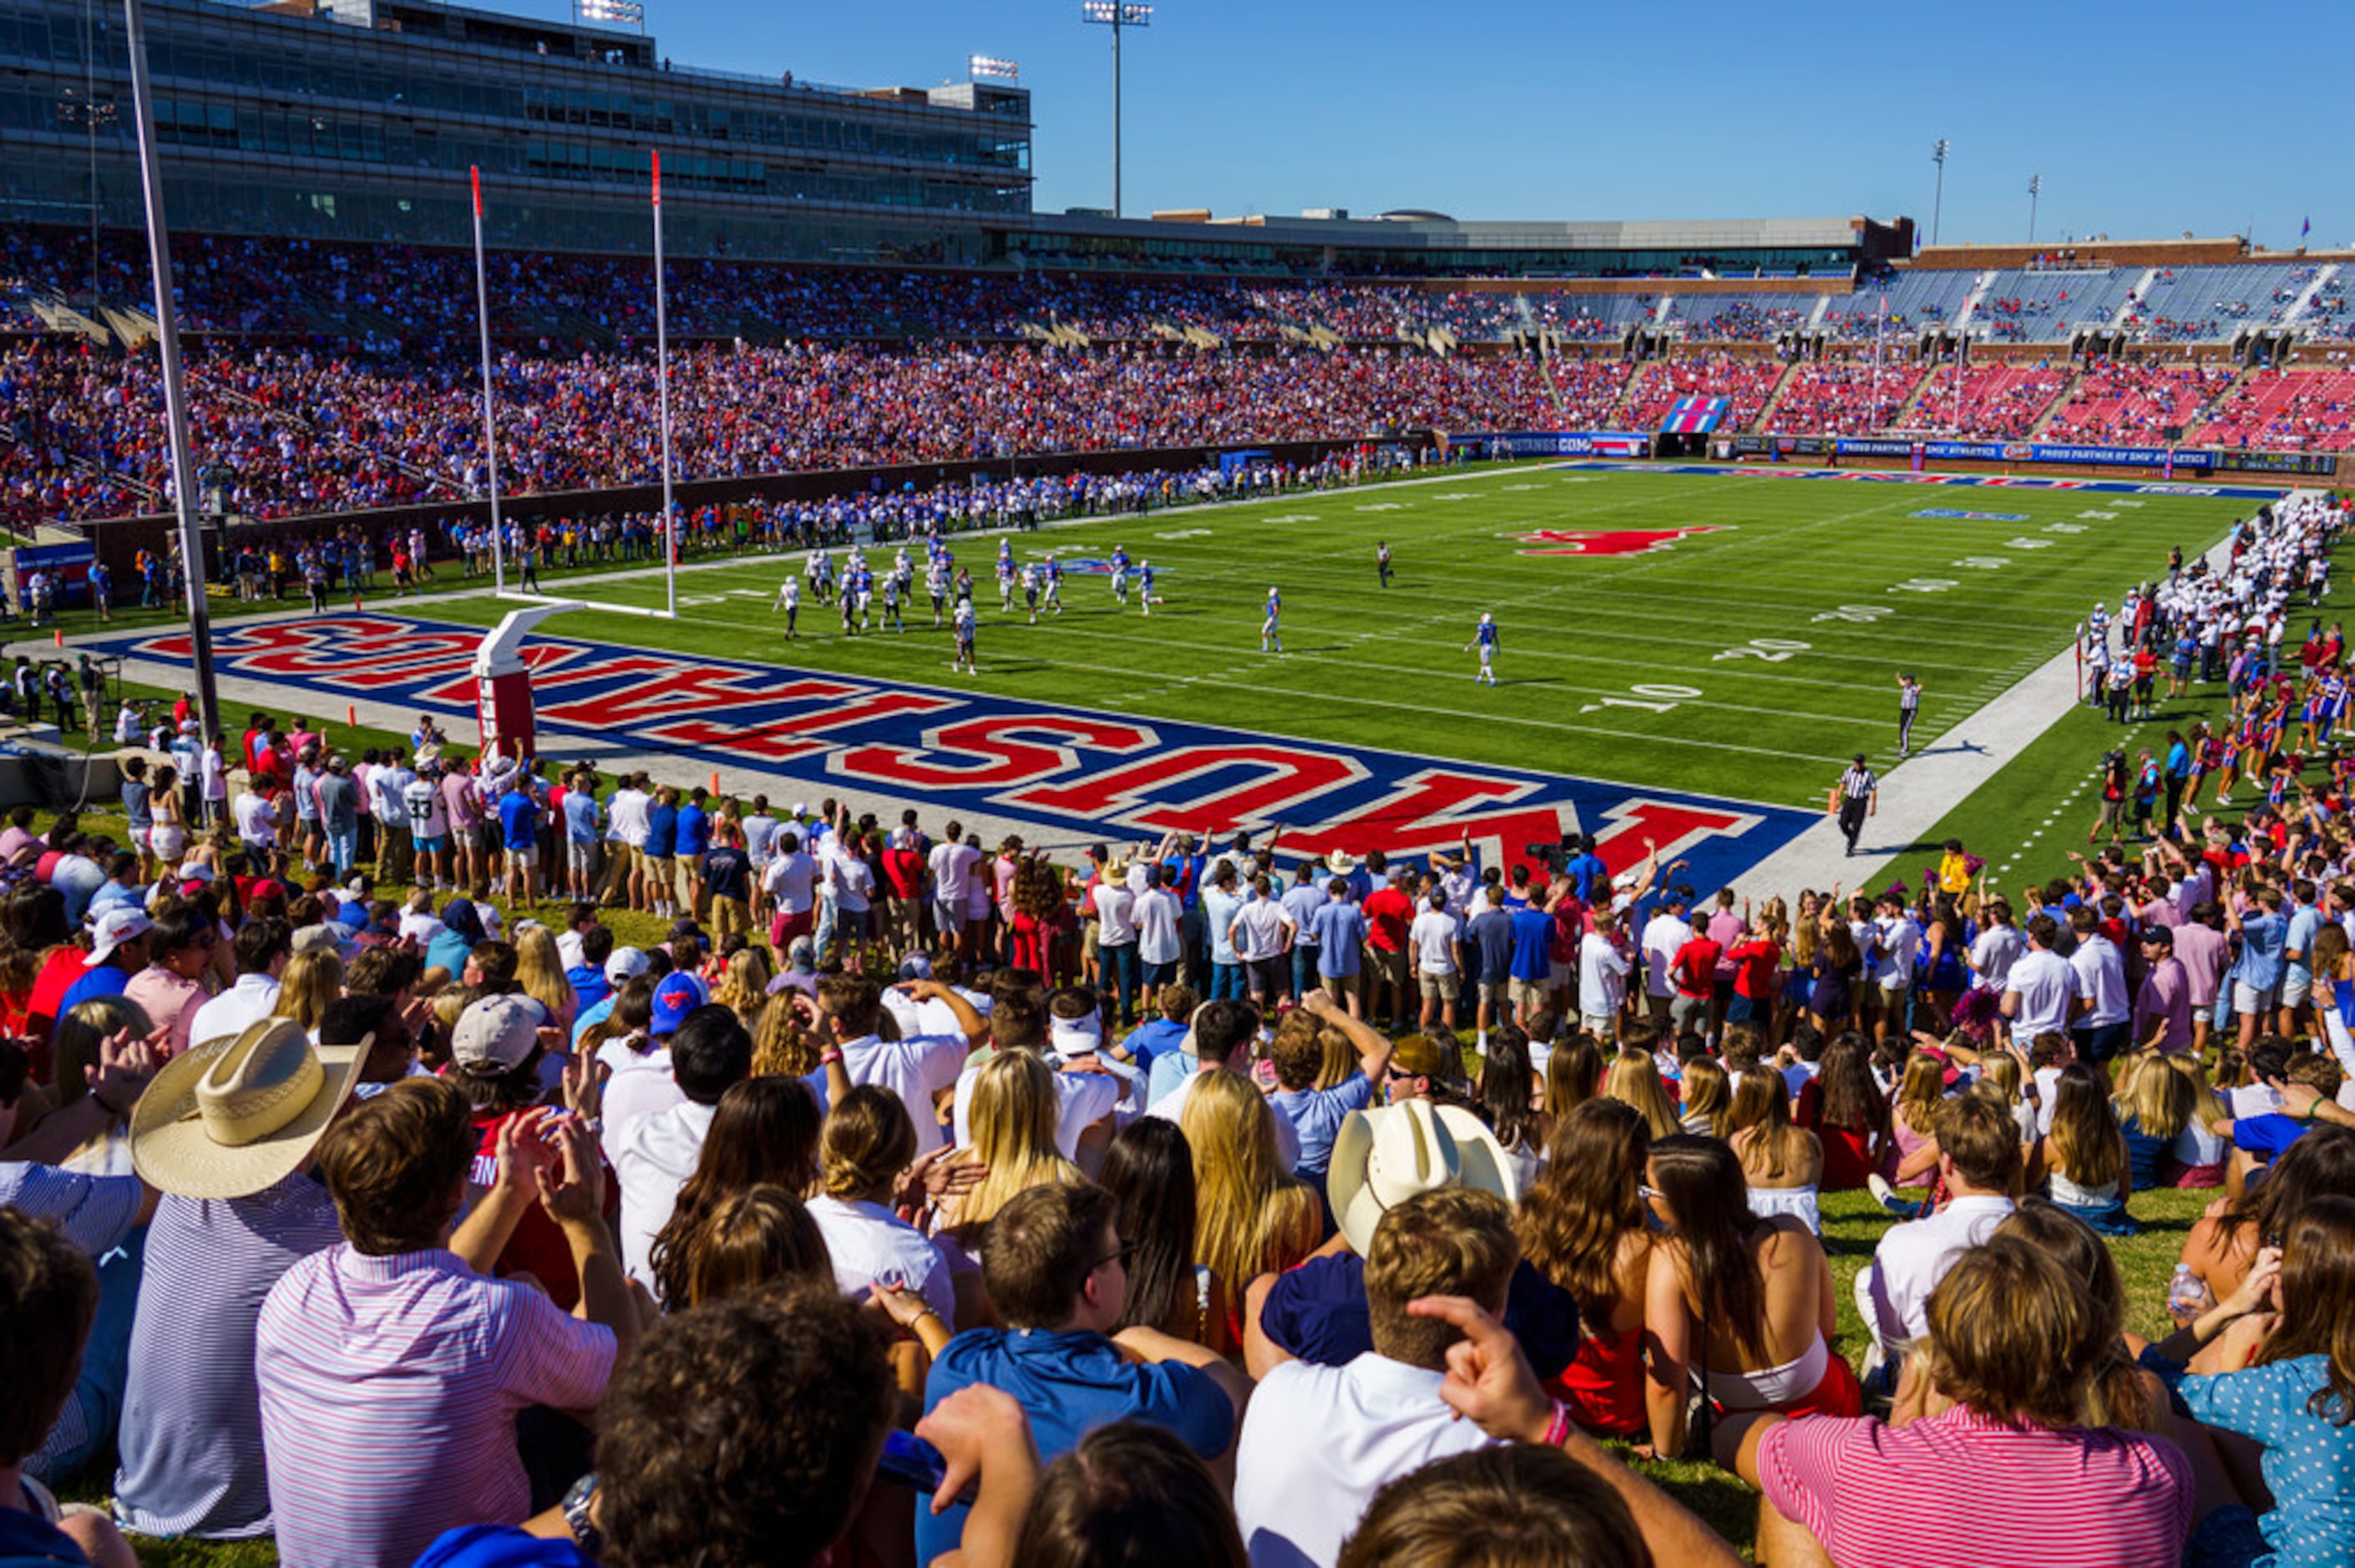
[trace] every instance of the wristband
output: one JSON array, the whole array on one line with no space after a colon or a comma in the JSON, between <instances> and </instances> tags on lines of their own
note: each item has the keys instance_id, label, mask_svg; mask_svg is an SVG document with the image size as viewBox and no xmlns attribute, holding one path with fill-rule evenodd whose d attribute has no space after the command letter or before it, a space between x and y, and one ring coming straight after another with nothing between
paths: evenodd
<instances>
[{"instance_id":1,"label":"wristband","mask_svg":"<svg viewBox=\"0 0 2355 1568\"><path fill-rule=\"evenodd\" d=\"M1564 1403L1558 1400L1553 1402L1551 1414L1541 1441L1544 1446L1560 1447L1567 1441L1572 1425L1569 1408Z\"/></svg>"},{"instance_id":2,"label":"wristband","mask_svg":"<svg viewBox=\"0 0 2355 1568\"><path fill-rule=\"evenodd\" d=\"M844 1061L844 1054L840 1049L829 1049L821 1053L819 1060L821 1067Z\"/></svg>"}]
</instances>

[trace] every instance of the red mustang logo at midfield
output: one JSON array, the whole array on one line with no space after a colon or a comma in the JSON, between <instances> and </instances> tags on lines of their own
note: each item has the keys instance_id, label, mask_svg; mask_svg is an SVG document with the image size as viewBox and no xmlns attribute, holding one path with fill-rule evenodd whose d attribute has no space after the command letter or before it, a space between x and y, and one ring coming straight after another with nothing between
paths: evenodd
<instances>
[{"instance_id":1,"label":"red mustang logo at midfield","mask_svg":"<svg viewBox=\"0 0 2355 1568\"><path fill-rule=\"evenodd\" d=\"M1518 552L1526 556L1618 556L1663 550L1687 536L1722 530L1722 525L1707 524L1661 529L1608 530L1546 530L1508 535L1540 546Z\"/></svg>"}]
</instances>

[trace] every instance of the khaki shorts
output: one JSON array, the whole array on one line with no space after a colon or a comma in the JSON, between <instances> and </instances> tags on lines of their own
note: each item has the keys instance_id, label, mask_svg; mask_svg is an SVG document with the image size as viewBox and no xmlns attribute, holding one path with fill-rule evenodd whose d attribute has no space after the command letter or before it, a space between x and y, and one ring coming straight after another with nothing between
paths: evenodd
<instances>
[{"instance_id":1,"label":"khaki shorts","mask_svg":"<svg viewBox=\"0 0 2355 1568\"><path fill-rule=\"evenodd\" d=\"M691 905L695 898L699 868L696 861L685 858L676 858L673 863L675 869L674 885L679 903Z\"/></svg>"},{"instance_id":2,"label":"khaki shorts","mask_svg":"<svg viewBox=\"0 0 2355 1568\"><path fill-rule=\"evenodd\" d=\"M1439 973L1420 972L1418 977L1422 997L1426 1000L1455 1000L1459 993L1459 979L1454 972Z\"/></svg>"},{"instance_id":3,"label":"khaki shorts","mask_svg":"<svg viewBox=\"0 0 2355 1568\"><path fill-rule=\"evenodd\" d=\"M1509 980L1509 999L1514 1007L1532 1013L1542 1009L1546 1004L1548 991L1546 983L1517 979Z\"/></svg>"},{"instance_id":4,"label":"khaki shorts","mask_svg":"<svg viewBox=\"0 0 2355 1568\"><path fill-rule=\"evenodd\" d=\"M507 849L504 852L508 863L527 869L536 868L538 859L538 849L535 846L527 849Z\"/></svg>"},{"instance_id":5,"label":"khaki shorts","mask_svg":"<svg viewBox=\"0 0 2355 1568\"><path fill-rule=\"evenodd\" d=\"M1477 982L1478 1000L1484 1003L1497 1003L1506 1001L1509 981L1492 982L1484 980Z\"/></svg>"},{"instance_id":6,"label":"khaki shorts","mask_svg":"<svg viewBox=\"0 0 2355 1568\"><path fill-rule=\"evenodd\" d=\"M641 862L646 880L655 887L666 889L672 885L675 876L675 858L670 856L654 856L640 850Z\"/></svg>"},{"instance_id":7,"label":"khaki shorts","mask_svg":"<svg viewBox=\"0 0 2355 1568\"><path fill-rule=\"evenodd\" d=\"M746 900L733 897L716 897L712 900L711 917L714 938L722 938L734 932L750 932L752 928L750 909Z\"/></svg>"}]
</instances>

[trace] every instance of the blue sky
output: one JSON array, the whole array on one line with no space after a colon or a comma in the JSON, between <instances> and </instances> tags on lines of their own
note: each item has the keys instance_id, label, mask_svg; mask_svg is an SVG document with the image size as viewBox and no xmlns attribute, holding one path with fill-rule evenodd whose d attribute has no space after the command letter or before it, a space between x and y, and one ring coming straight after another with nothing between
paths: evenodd
<instances>
[{"instance_id":1,"label":"blue sky","mask_svg":"<svg viewBox=\"0 0 2355 1568\"><path fill-rule=\"evenodd\" d=\"M2355 242L2355 182L2346 175L2339 93L2298 86L2289 63L2315 41L2349 34L2344 12L2315 1L2232 9L2165 0L2132 5L2104 0L1954 6L1689 4L1605 6L1466 0L1451 6L1388 0L1163 0L1151 27L1125 43L1125 209L1208 206L1221 215L1343 206L1360 217L1394 207L1429 207L1464 217L1555 219L1915 215L1927 236L1934 197L1933 140L1950 139L1941 225L1946 241L2016 241L2028 237L2030 175L2043 175L2037 238L2220 236L2253 229L2259 244L2288 249L2310 213L2315 248ZM862 86L960 80L974 52L1018 59L1034 97L1037 207L1110 205L1110 68L1107 29L1081 25L1079 0L1022 0L1022 4L755 5L747 0L648 0L648 29L677 62Z\"/></svg>"}]
</instances>

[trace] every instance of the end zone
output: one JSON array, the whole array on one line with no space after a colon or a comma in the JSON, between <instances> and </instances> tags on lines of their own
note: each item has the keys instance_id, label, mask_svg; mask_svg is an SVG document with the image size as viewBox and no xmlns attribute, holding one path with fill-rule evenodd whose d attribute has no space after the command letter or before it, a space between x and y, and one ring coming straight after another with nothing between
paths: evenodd
<instances>
[{"instance_id":1,"label":"end zone","mask_svg":"<svg viewBox=\"0 0 2355 1568\"><path fill-rule=\"evenodd\" d=\"M527 648L543 752L613 758L689 783L716 772L726 790L787 800L837 793L881 814L907 808L955 817L985 835L1020 832L1032 843L1079 845L1100 839L1284 829L1282 852L1423 856L1471 838L1485 864L1511 864L1569 831L1592 832L1614 872L1640 863L1649 839L1695 888L1725 886L1785 845L1816 819L1810 811L1514 768L1303 742L1258 733L600 642L538 637ZM405 733L419 712L474 717L473 655L486 628L363 611L330 617L286 617L221 629L214 640L217 674L228 700L273 710L298 704L332 715L351 705L363 722ZM122 657L127 681L169 686L186 684L191 640L179 630L79 640L77 646Z\"/></svg>"}]
</instances>

